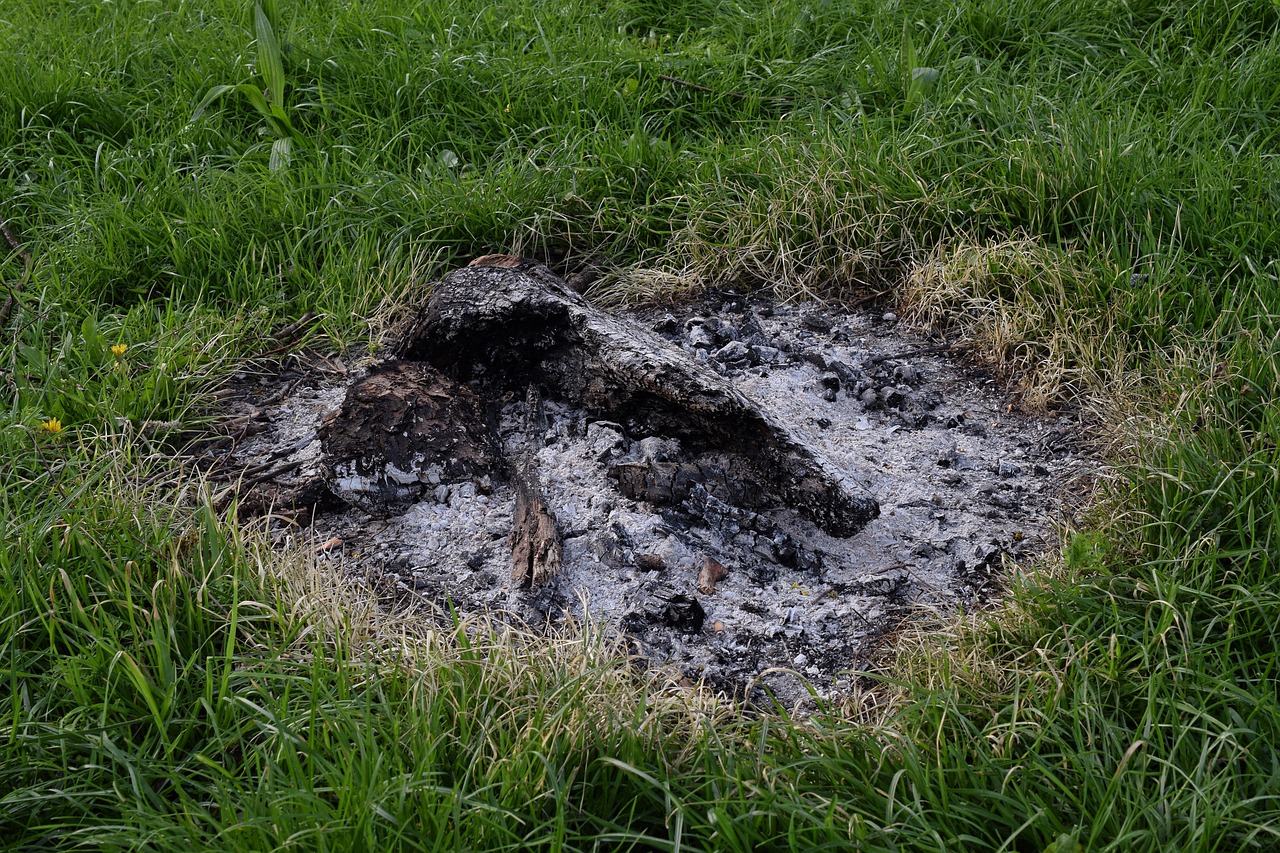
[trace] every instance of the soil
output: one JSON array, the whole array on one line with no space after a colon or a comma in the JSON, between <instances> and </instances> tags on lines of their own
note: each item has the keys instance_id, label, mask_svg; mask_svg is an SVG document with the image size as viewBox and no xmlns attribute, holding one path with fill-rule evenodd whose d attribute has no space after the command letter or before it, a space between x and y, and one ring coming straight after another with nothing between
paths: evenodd
<instances>
[{"instance_id":1,"label":"soil","mask_svg":"<svg viewBox=\"0 0 1280 853\"><path fill-rule=\"evenodd\" d=\"M338 569L380 590L391 588L420 605L425 620L491 610L533 628L588 616L629 637L638 657L735 696L773 696L786 704L847 693L870 661L879 640L920 609L984 606L997 598L1008 566L1054 548L1064 486L1094 470L1079 441L1080 425L1072 415L1020 416L992 378L957 361L946 347L911 333L890 313L847 313L812 304L784 305L722 292L696 304L618 312L618 319L655 332L691 360L724 378L770 418L785 424L818 460L878 500L879 514L851 536L832 535L793 507L714 487L712 471L732 480L736 460L720 449L596 416L570 400L512 394L490 398L493 447L478 441L475 458L523 459L536 468L538 490L561 535L558 570L534 584L512 578L513 520L519 483L508 468L449 474L449 459L438 459L407 477L414 489L390 506L352 496L321 439L354 382L389 366L297 378L284 390L262 386L246 398L278 397L256 407L261 431L240 441L223 460L234 470L254 472L240 496L242 512L264 512L274 539L284 547L304 539ZM672 471L668 495L634 485L635 472ZM702 472L687 482L676 477L684 469Z\"/></svg>"}]
</instances>

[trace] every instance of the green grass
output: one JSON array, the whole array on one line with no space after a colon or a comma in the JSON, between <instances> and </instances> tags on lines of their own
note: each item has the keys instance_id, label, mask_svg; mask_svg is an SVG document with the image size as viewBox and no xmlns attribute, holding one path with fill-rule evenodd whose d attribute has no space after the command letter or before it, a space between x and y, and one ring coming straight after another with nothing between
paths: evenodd
<instances>
[{"instance_id":1,"label":"green grass","mask_svg":"<svg viewBox=\"0 0 1280 853\"><path fill-rule=\"evenodd\" d=\"M1276 654L1280 512L1280 7L1272 0L714 2L710 1L282 3L283 100L295 135L287 167L271 169L276 133L249 101L230 94L191 120L211 86L261 83L251 9L242 3L12 1L0 8L0 213L33 261L0 244L0 282L25 282L0 345L0 525L0 720L0 841L16 849L506 849L1231 850L1280 846L1280 674ZM271 328L312 309L324 315L314 345L368 350L396 302L420 300L432 277L473 255L498 250L608 260L599 299L722 283L836 297L874 290L997 361L1033 405L1099 396L1132 413L1119 477L1057 570L1015 583L1007 611L912 640L885 674L898 704L872 722L736 718L620 670L590 631L541 650L477 624L441 638L376 625L371 605L348 593L340 607L300 560L272 556L207 512L197 484L165 460L178 440L155 425L199 423L210 389L258 351Z\"/></svg>"}]
</instances>

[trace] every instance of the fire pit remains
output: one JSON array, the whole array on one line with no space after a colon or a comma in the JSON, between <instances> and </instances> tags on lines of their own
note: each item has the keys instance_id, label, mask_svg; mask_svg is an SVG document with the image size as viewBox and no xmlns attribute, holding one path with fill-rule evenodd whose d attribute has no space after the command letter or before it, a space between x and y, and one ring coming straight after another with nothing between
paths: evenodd
<instances>
[{"instance_id":1,"label":"fire pit remains","mask_svg":"<svg viewBox=\"0 0 1280 853\"><path fill-rule=\"evenodd\" d=\"M1054 489L1077 464L1065 439L1074 425L1009 418L994 390L981 388L923 343L898 332L894 320L767 305L731 295L712 310L681 318L652 311L626 316L600 312L541 265L499 255L452 273L439 285L390 360L374 365L348 386L316 381L266 411L271 427L234 450L239 466L274 464L280 475L261 485L274 507L315 506L311 536L345 544L328 555L364 579L392 582L440 608L503 610L530 624L590 614L634 638L640 654L735 693L762 683L790 701L805 695L797 673L821 691L839 691L862 665L871 643L912 607L970 602L994 591L1003 559L1045 542L1045 516L1055 508Z\"/></svg>"}]
</instances>

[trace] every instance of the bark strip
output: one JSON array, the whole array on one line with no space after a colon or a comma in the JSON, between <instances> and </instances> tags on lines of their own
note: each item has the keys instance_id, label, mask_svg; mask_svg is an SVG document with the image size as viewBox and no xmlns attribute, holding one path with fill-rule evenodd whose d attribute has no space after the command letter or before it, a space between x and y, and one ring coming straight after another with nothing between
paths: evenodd
<instances>
[{"instance_id":1,"label":"bark strip","mask_svg":"<svg viewBox=\"0 0 1280 853\"><path fill-rule=\"evenodd\" d=\"M517 588L539 587L545 584L561 570L563 552L561 537L555 517L542 495L536 460L538 447L545 428L542 422L540 396L535 386L531 385L527 392L528 416L526 431L526 446L515 472L513 483L516 494L512 536L512 585Z\"/></svg>"}]
</instances>

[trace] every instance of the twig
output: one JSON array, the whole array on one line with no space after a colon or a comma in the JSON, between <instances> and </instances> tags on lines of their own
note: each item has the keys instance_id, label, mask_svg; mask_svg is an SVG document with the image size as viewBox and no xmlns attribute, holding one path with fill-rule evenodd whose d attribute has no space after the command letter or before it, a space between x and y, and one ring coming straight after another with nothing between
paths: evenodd
<instances>
[{"instance_id":1,"label":"twig","mask_svg":"<svg viewBox=\"0 0 1280 853\"><path fill-rule=\"evenodd\" d=\"M325 365L323 367L314 363L310 366L323 373L327 373L332 375L347 376L349 372L348 368L339 360L337 364L321 354L315 353L315 357Z\"/></svg>"},{"instance_id":2,"label":"twig","mask_svg":"<svg viewBox=\"0 0 1280 853\"><path fill-rule=\"evenodd\" d=\"M11 286L6 285L9 293L5 303L0 308L0 329L4 328L7 324L17 300L18 295L22 292L29 278L32 264L32 259L13 235L6 220L0 217L0 229L12 249L24 262L24 273L22 279L16 284Z\"/></svg>"},{"instance_id":3,"label":"twig","mask_svg":"<svg viewBox=\"0 0 1280 853\"><path fill-rule=\"evenodd\" d=\"M281 385L271 394L267 397L259 401L257 405L264 408L275 404L283 400L299 383L302 379L295 379L286 382Z\"/></svg>"},{"instance_id":4,"label":"twig","mask_svg":"<svg viewBox=\"0 0 1280 853\"><path fill-rule=\"evenodd\" d=\"M264 475L268 480L291 469L301 466L306 460L280 460L304 449L317 437L313 430L302 438L286 446L270 451L262 461L243 467L235 467L219 459L206 469L207 475L216 480L229 483L241 480L253 485L260 481L258 475ZM233 468L229 473L228 468Z\"/></svg>"},{"instance_id":5,"label":"twig","mask_svg":"<svg viewBox=\"0 0 1280 853\"><path fill-rule=\"evenodd\" d=\"M280 344L269 351L261 353L258 357L264 357L282 353L289 349L303 337L307 330L321 317L317 313L308 311L296 321L283 328L272 337Z\"/></svg>"},{"instance_id":6,"label":"twig","mask_svg":"<svg viewBox=\"0 0 1280 853\"><path fill-rule=\"evenodd\" d=\"M219 512L225 510L230 500L242 492L262 483L270 481L287 471L299 467L300 461L287 461L273 465L269 464L258 473L251 476L242 476L213 496L212 505ZM263 466L253 466L254 471Z\"/></svg>"},{"instance_id":7,"label":"twig","mask_svg":"<svg viewBox=\"0 0 1280 853\"><path fill-rule=\"evenodd\" d=\"M29 263L31 259L13 235L6 220L0 217L0 231L2 231L6 239L14 251L25 261Z\"/></svg>"},{"instance_id":8,"label":"twig","mask_svg":"<svg viewBox=\"0 0 1280 853\"><path fill-rule=\"evenodd\" d=\"M661 80L690 88L694 90L710 94L721 94L740 99L744 99L748 96L744 93L730 90L722 93L714 89L669 75L659 73L658 78Z\"/></svg>"},{"instance_id":9,"label":"twig","mask_svg":"<svg viewBox=\"0 0 1280 853\"><path fill-rule=\"evenodd\" d=\"M850 303L846 306L848 310L856 310L868 305L873 304L882 298L890 294L892 290L887 288L886 290L873 292Z\"/></svg>"},{"instance_id":10,"label":"twig","mask_svg":"<svg viewBox=\"0 0 1280 853\"><path fill-rule=\"evenodd\" d=\"M319 319L319 315L313 311L307 311L296 321L284 327L274 334L275 339L281 343L289 343L299 338L306 328Z\"/></svg>"}]
</instances>

